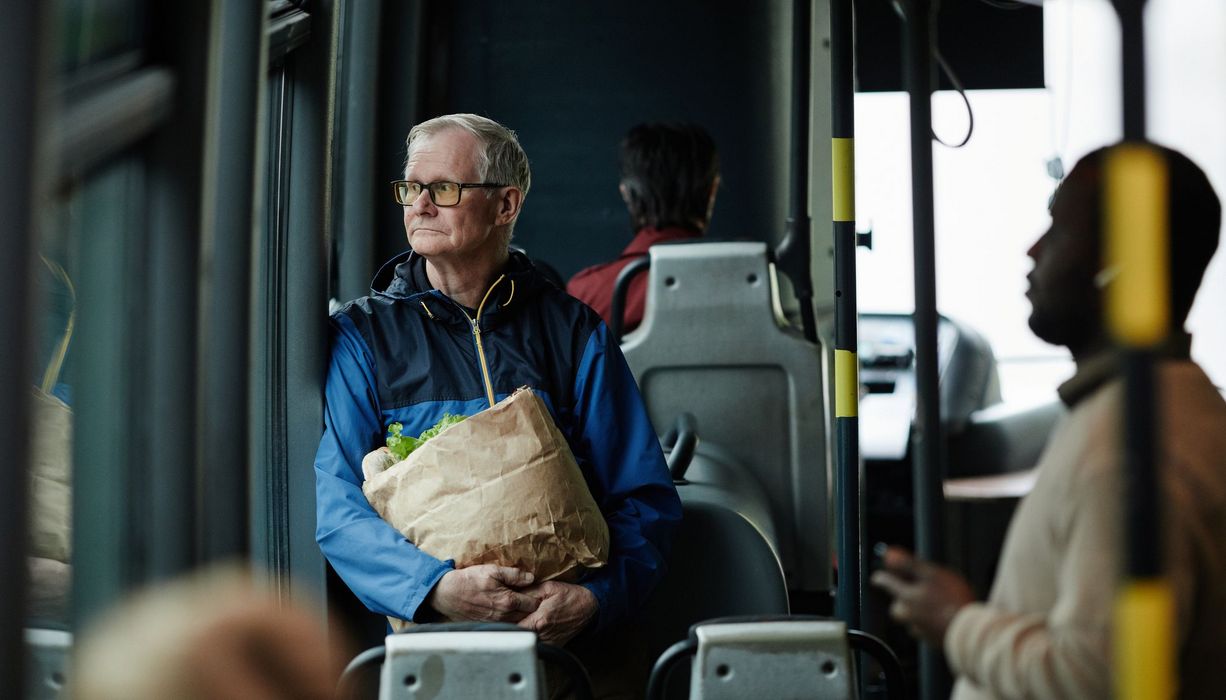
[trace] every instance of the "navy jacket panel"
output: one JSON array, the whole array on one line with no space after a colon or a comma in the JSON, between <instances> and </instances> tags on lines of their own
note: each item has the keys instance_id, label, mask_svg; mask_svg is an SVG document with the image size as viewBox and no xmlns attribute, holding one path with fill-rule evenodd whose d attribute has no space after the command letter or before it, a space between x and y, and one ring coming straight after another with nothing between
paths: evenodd
<instances>
[{"instance_id":1,"label":"navy jacket panel","mask_svg":"<svg viewBox=\"0 0 1226 700\"><path fill-rule=\"evenodd\" d=\"M388 423L400 421L406 434L420 433L448 412L471 415L489 406L474 324L478 325L491 387L498 401L525 385L539 392L571 446L587 482L611 529L610 565L589 574L583 581L600 603L596 627L603 628L637 609L663 574L665 555L680 514L680 503L632 375L599 316L536 274L527 259L513 253L504 278L493 287L480 313L465 308L430 287L421 258L407 253L384 266L373 284L385 290L349 304L333 316L333 352L326 393L325 431L317 458L318 542L336 570L367 606L382 613L412 620L431 588L453 563L439 561L417 549L376 515L361 493L361 457L383 443Z\"/></svg>"}]
</instances>

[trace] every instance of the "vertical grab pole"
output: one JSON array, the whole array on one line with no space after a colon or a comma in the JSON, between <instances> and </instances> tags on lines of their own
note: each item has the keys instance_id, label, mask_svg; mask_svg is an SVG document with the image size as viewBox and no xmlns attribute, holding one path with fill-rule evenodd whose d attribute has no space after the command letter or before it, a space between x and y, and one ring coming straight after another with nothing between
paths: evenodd
<instances>
[{"instance_id":1,"label":"vertical grab pole","mask_svg":"<svg viewBox=\"0 0 1226 700\"><path fill-rule=\"evenodd\" d=\"M916 549L921 558L943 561L943 470L941 460L943 442L937 364L937 341L938 319L936 300L931 124L931 96L934 84L930 48L934 39L935 8L931 0L910 0L907 7L904 46L905 80L910 102L910 132L912 184L915 308L914 315L918 404L912 440ZM931 700L948 695L947 677L940 651L925 643L920 648L920 688L922 697Z\"/></svg>"},{"instance_id":2,"label":"vertical grab pole","mask_svg":"<svg viewBox=\"0 0 1226 700\"><path fill-rule=\"evenodd\" d=\"M852 0L830 0L830 11L832 110L832 181L835 272L835 352L836 460L835 487L838 506L838 585L835 612L851 629L860 629L863 595L863 550L861 533L860 484L860 462L858 438L858 380L854 163L854 112Z\"/></svg>"},{"instance_id":3,"label":"vertical grab pole","mask_svg":"<svg viewBox=\"0 0 1226 700\"><path fill-rule=\"evenodd\" d=\"M42 3L17 3L5 10L5 21L0 27L0 93L7 97L0 105L0 163L4 164L0 177L0 220L7 222L0 234L0 324L6 330L6 353L0 367L0 455L0 527L5 535L0 540L0 571L6 572L0 580L0 688L7 688L12 697L24 697L28 663L23 631L27 621L27 529L30 440L31 426L31 377L35 376L32 351L35 334L35 282L32 274L38 228L38 213L34 205L41 193L38 155L40 104L45 85L42 39L49 13Z\"/></svg>"},{"instance_id":4,"label":"vertical grab pole","mask_svg":"<svg viewBox=\"0 0 1226 700\"><path fill-rule=\"evenodd\" d=\"M1173 698L1175 671L1173 595L1163 574L1161 555L1161 487L1156 460L1158 445L1154 425L1154 407L1157 396L1153 357L1155 349L1169 336L1171 325L1169 302L1169 182L1164 156L1145 143L1145 104L1143 18L1144 0L1114 0L1121 23L1122 47L1124 145L1112 149L1106 160L1103 195L1106 262L1120 271L1106 293L1107 328L1123 351L1125 390L1124 438L1125 508L1125 575L1116 598L1114 658L1116 697L1126 700Z\"/></svg>"},{"instance_id":5,"label":"vertical grab pole","mask_svg":"<svg viewBox=\"0 0 1226 700\"><path fill-rule=\"evenodd\" d=\"M805 340L816 343L818 339L815 315L812 302L813 290L811 270L811 222L808 205L810 148L809 135L810 116L811 0L793 0L792 82L791 87L791 132L789 174L790 181L789 208L786 233L776 250L775 260L777 267L785 273L791 281L799 306Z\"/></svg>"}]
</instances>

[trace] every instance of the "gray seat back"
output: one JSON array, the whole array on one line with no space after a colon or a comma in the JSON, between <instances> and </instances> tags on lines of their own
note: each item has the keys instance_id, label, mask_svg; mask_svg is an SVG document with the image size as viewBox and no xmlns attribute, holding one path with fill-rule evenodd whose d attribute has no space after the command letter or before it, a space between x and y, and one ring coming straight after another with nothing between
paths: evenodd
<instances>
[{"instance_id":1,"label":"gray seat back","mask_svg":"<svg viewBox=\"0 0 1226 700\"><path fill-rule=\"evenodd\" d=\"M740 464L749 469L767 496L777 534L779 554L790 588L807 591L828 590L831 586L828 472L821 349L780 324L775 313L774 285L765 244L757 242L722 242L652 247L645 318L639 329L625 338L622 349L644 395L652 422L661 430L683 412L694 413L702 440L724 446Z\"/></svg>"},{"instance_id":2,"label":"gray seat back","mask_svg":"<svg viewBox=\"0 0 1226 700\"><path fill-rule=\"evenodd\" d=\"M380 683L380 700L487 698L537 700L542 694L543 681L537 660L536 634L526 631L452 632L445 631L390 635L386 639L385 654Z\"/></svg>"},{"instance_id":3,"label":"gray seat back","mask_svg":"<svg viewBox=\"0 0 1226 700\"><path fill-rule=\"evenodd\" d=\"M25 633L25 641L28 655L26 699L31 700L51 700L63 696L68 670L68 660L72 649L73 637L71 633L59 630L32 628L26 628Z\"/></svg>"},{"instance_id":4,"label":"gray seat back","mask_svg":"<svg viewBox=\"0 0 1226 700\"><path fill-rule=\"evenodd\" d=\"M789 621L713 623L701 625L695 629L698 645L691 673L690 700L740 700L746 698L794 698L798 700L847 700L854 697L855 674L852 669L844 622L831 620L799 620Z\"/></svg>"}]
</instances>

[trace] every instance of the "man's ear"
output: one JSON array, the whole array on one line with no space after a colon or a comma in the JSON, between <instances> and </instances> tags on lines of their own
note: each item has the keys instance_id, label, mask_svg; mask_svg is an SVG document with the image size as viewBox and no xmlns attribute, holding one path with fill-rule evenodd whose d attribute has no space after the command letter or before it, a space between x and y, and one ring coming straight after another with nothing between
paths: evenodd
<instances>
[{"instance_id":1,"label":"man's ear","mask_svg":"<svg viewBox=\"0 0 1226 700\"><path fill-rule=\"evenodd\" d=\"M618 190L623 201L628 207L630 203L630 200L627 187L624 183L619 183Z\"/></svg>"},{"instance_id":2,"label":"man's ear","mask_svg":"<svg viewBox=\"0 0 1226 700\"><path fill-rule=\"evenodd\" d=\"M516 187L510 186L503 191L499 197L495 225L504 225L513 222L519 214L524 198L523 191Z\"/></svg>"}]
</instances>

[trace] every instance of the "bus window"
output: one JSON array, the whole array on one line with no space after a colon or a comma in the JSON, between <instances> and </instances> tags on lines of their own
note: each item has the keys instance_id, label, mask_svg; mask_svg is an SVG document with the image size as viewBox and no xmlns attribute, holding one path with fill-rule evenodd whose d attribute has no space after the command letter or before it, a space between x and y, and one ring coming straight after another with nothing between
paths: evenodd
<instances>
[{"instance_id":1,"label":"bus window","mask_svg":"<svg viewBox=\"0 0 1226 700\"><path fill-rule=\"evenodd\" d=\"M962 149L935 148L934 155L938 306L942 313L967 324L987 337L998 360L1004 401L1038 402L1053 399L1055 386L1072 374L1072 363L1065 350L1044 344L1027 331L1029 304L1024 295L1030 263L1025 252L1047 225L1045 204L1056 183L1046 172L1042 155L1050 151L1048 95L1044 90L984 90L968 92L975 116L975 131L969 143ZM857 212L862 225L872 223L875 241L872 251L860 249L857 291L861 312L911 313L913 306L910 170L898 154L908 153L907 95L903 93L871 93L856 96L857 131L867 136L857 139ZM933 98L933 126L946 141L959 141L967 126L966 107L955 92L940 92Z\"/></svg>"}]
</instances>

